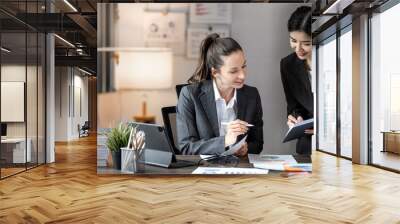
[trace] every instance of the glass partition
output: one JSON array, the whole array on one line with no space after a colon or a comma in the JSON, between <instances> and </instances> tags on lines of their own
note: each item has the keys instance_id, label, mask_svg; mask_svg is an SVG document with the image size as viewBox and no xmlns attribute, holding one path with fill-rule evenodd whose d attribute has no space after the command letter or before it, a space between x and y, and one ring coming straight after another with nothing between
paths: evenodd
<instances>
[{"instance_id":1,"label":"glass partition","mask_svg":"<svg viewBox=\"0 0 400 224\"><path fill-rule=\"evenodd\" d=\"M26 63L27 59L26 36L26 32L16 32L4 33L1 34L1 44L2 48L1 65L1 121L4 129L2 134L1 145L1 175L4 177L26 170L26 161L30 162L31 152L26 150L28 145L26 139L27 128L26 121L26 94L27 86L26 77L28 69Z\"/></svg>"},{"instance_id":2,"label":"glass partition","mask_svg":"<svg viewBox=\"0 0 400 224\"><path fill-rule=\"evenodd\" d=\"M0 147L0 178L4 178L11 175L21 172L45 162L45 67L45 60L46 56L45 47L45 35L34 28L17 19L22 16L27 15L26 12L31 13L39 13L43 12L44 1L35 1L31 2L19 1L16 8L15 1L1 1L0 7L16 9L16 16L0 11L0 37L1 55L0 59L1 103L0 109L1 113L1 131L2 135Z\"/></svg>"},{"instance_id":3,"label":"glass partition","mask_svg":"<svg viewBox=\"0 0 400 224\"><path fill-rule=\"evenodd\" d=\"M27 111L27 144L28 142L27 150L30 151L27 167L29 168L37 165L37 128L37 115L38 117L37 108L37 96L38 89L37 87L38 65L37 67L38 59L38 51L37 47L38 43L38 36L36 32L27 32L27 50L28 54L27 69L27 97L26 101L27 105L26 109Z\"/></svg>"}]
</instances>

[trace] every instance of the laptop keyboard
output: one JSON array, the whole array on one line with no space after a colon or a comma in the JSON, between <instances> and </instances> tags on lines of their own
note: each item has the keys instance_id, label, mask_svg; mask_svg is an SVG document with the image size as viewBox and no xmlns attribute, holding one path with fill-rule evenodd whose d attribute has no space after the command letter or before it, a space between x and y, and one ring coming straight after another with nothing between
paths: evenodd
<instances>
[{"instance_id":1,"label":"laptop keyboard","mask_svg":"<svg viewBox=\"0 0 400 224\"><path fill-rule=\"evenodd\" d=\"M170 164L169 168L177 168L186 167L193 166L197 166L197 163L192 161L178 160L177 161Z\"/></svg>"}]
</instances>

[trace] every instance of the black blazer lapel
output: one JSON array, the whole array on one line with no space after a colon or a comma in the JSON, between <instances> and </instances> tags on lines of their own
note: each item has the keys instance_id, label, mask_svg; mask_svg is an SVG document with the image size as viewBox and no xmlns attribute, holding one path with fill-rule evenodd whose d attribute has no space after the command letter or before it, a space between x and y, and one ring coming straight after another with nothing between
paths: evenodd
<instances>
[{"instance_id":1,"label":"black blazer lapel","mask_svg":"<svg viewBox=\"0 0 400 224\"><path fill-rule=\"evenodd\" d=\"M245 121L245 116L247 105L247 101L246 96L243 90L243 88L241 89L237 89L237 119L239 119Z\"/></svg>"},{"instance_id":2,"label":"black blazer lapel","mask_svg":"<svg viewBox=\"0 0 400 224\"><path fill-rule=\"evenodd\" d=\"M297 63L297 68L299 72L299 75L298 73L297 77L301 83L302 83L306 90L311 92L311 86L310 81L308 76L309 76L308 72L306 68L305 61L299 60L298 58Z\"/></svg>"},{"instance_id":3,"label":"black blazer lapel","mask_svg":"<svg viewBox=\"0 0 400 224\"><path fill-rule=\"evenodd\" d=\"M199 95L200 100L204 111L209 121L210 126L211 126L215 136L219 136L219 129L217 113L214 94L212 83L211 81L204 81L201 88L201 92Z\"/></svg>"}]
</instances>

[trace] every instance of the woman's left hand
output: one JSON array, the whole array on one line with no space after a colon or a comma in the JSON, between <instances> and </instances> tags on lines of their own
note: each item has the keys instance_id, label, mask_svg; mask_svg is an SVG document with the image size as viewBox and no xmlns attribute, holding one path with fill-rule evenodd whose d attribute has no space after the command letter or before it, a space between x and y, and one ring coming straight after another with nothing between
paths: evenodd
<instances>
[{"instance_id":1,"label":"woman's left hand","mask_svg":"<svg viewBox=\"0 0 400 224\"><path fill-rule=\"evenodd\" d=\"M314 135L314 129L306 129L305 132L305 134Z\"/></svg>"},{"instance_id":2,"label":"woman's left hand","mask_svg":"<svg viewBox=\"0 0 400 224\"><path fill-rule=\"evenodd\" d=\"M246 141L243 146L234 154L237 156L238 156L242 157L247 155L248 151L248 146Z\"/></svg>"}]
</instances>

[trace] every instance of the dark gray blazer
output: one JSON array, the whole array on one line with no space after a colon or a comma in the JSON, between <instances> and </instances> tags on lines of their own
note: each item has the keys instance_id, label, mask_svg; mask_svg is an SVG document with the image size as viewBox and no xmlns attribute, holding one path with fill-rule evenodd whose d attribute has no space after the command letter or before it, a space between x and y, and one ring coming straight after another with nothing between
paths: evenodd
<instances>
[{"instance_id":1,"label":"dark gray blazer","mask_svg":"<svg viewBox=\"0 0 400 224\"><path fill-rule=\"evenodd\" d=\"M219 136L218 120L212 81L206 80L199 83L192 84L184 87L180 94L177 107L177 127L178 147L183 154L219 154L225 151L225 140L224 136ZM248 153L256 154L261 152L263 147L263 130L262 109L261 100L258 91L255 87L244 85L241 89L237 89L237 119L245 121L255 126L249 128L248 136L246 140L248 144Z\"/></svg>"}]
</instances>

